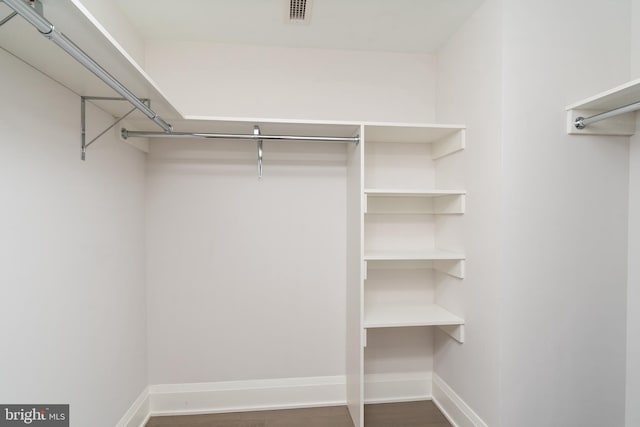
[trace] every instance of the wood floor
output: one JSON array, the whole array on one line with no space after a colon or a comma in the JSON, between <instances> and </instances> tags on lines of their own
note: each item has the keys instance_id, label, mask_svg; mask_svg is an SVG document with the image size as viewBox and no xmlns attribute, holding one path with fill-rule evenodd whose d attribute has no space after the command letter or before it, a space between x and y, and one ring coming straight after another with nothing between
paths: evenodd
<instances>
[{"instance_id":1,"label":"wood floor","mask_svg":"<svg viewBox=\"0 0 640 427\"><path fill-rule=\"evenodd\" d=\"M331 407L265 411L204 415L152 417L145 427L353 427L347 408L343 406ZM418 402L366 405L365 410L366 427L451 427L444 416L430 400Z\"/></svg>"}]
</instances>

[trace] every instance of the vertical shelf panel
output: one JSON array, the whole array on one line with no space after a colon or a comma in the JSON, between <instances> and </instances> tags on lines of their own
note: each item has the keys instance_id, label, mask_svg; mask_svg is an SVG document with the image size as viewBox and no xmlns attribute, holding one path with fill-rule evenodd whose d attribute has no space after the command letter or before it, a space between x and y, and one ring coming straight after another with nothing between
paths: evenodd
<instances>
[{"instance_id":1,"label":"vertical shelf panel","mask_svg":"<svg viewBox=\"0 0 640 427\"><path fill-rule=\"evenodd\" d=\"M347 272L346 307L347 323L346 328L347 406L355 427L364 427L364 336L362 327L364 296L363 282L367 264L363 260L364 241L363 204L363 149L364 143L347 146ZM363 130L361 126L358 131L363 135Z\"/></svg>"}]
</instances>

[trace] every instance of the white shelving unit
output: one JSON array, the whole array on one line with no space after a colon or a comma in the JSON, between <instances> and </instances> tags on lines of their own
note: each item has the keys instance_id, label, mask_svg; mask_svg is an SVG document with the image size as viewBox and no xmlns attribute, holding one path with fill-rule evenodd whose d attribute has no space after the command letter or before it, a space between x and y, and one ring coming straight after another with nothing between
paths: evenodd
<instances>
[{"instance_id":1,"label":"white shelving unit","mask_svg":"<svg viewBox=\"0 0 640 427\"><path fill-rule=\"evenodd\" d=\"M466 208L466 192L451 175L447 158L461 152L465 146L464 126L422 125L389 125L365 124L362 131L364 152L362 202L362 263L363 267L362 306L362 322L365 350L363 379L370 375L393 375L393 372L367 372L367 361L378 367L376 356L384 357L385 345L379 341L381 335L369 331L386 330L385 334L416 327L439 328L461 344L464 340L464 317L456 311L460 306L448 307L450 300L439 301L437 290L441 284L460 286L465 273L465 257L461 242L456 242L456 232L450 232L449 227L459 225ZM405 357L409 360L417 360L424 355L407 353ZM410 352L416 348L409 345L405 351ZM379 400L377 385L375 399ZM372 396L363 395L365 400Z\"/></svg>"}]
</instances>

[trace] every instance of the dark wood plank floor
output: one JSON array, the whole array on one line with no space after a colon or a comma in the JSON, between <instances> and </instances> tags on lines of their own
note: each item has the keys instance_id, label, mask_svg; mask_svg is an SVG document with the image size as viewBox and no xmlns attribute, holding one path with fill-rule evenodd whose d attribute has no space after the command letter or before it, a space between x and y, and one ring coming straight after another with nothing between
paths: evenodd
<instances>
[{"instance_id":1,"label":"dark wood plank floor","mask_svg":"<svg viewBox=\"0 0 640 427\"><path fill-rule=\"evenodd\" d=\"M218 414L156 417L151 418L145 427L353 427L347 408L343 406L331 407L311 408ZM431 401L418 402L365 405L365 427L451 427L444 416Z\"/></svg>"},{"instance_id":2,"label":"dark wood plank floor","mask_svg":"<svg viewBox=\"0 0 640 427\"><path fill-rule=\"evenodd\" d=\"M451 427L451 425L432 401L422 401L418 402L396 403L383 404L365 405L365 427Z\"/></svg>"}]
</instances>

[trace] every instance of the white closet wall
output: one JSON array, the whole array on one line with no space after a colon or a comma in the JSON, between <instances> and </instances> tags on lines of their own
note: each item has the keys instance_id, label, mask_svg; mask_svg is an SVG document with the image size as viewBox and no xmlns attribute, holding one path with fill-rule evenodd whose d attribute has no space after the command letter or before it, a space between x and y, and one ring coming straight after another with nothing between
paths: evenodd
<instances>
[{"instance_id":1,"label":"white closet wall","mask_svg":"<svg viewBox=\"0 0 640 427\"><path fill-rule=\"evenodd\" d=\"M629 194L629 235L627 313L627 366L626 379L627 383L626 392L626 426L631 427L640 424L640 408L637 403L640 398L640 266L638 262L640 255L640 134L636 134L631 139L630 149ZM637 119L636 129L640 129L640 119Z\"/></svg>"},{"instance_id":2,"label":"white closet wall","mask_svg":"<svg viewBox=\"0 0 640 427\"><path fill-rule=\"evenodd\" d=\"M629 77L630 1L609 2L568 0L562 2L543 0L534 7L515 1L504 1L503 65L503 216L503 285L501 291L501 425L525 427L545 425L578 426L624 426L627 269L628 159L628 138L575 136L566 135L562 111L565 105L626 81Z\"/></svg>"},{"instance_id":3,"label":"white closet wall","mask_svg":"<svg viewBox=\"0 0 640 427\"><path fill-rule=\"evenodd\" d=\"M327 120L403 122L432 122L434 117L435 59L432 55L360 51L268 47L198 43L159 42L149 41L146 53L146 70L183 114L190 116L211 116L316 120ZM187 78L181 71L186 69L190 70Z\"/></svg>"},{"instance_id":4,"label":"white closet wall","mask_svg":"<svg viewBox=\"0 0 640 427\"><path fill-rule=\"evenodd\" d=\"M441 122L456 116L468 125L467 170L467 203L465 244L468 257L464 293L467 339L463 347L444 339L437 342L434 370L490 425L622 425L624 412L627 228L628 148L625 138L566 137L560 113L568 102L628 80L629 5L625 2L546 2L533 10L518 2L488 1L439 53L437 118ZM555 408L540 414L540 407Z\"/></svg>"},{"instance_id":5,"label":"white closet wall","mask_svg":"<svg viewBox=\"0 0 640 427\"><path fill-rule=\"evenodd\" d=\"M8 403L70 403L73 426L113 427L147 385L146 322L144 247L144 154L108 134L93 145L87 163L79 160L79 119L80 101L78 96L0 49L0 80L4 81L0 106L0 191L2 207L0 211L0 322L3 342L0 356L0 401ZM91 132L106 127L112 118L89 105L88 115Z\"/></svg>"},{"instance_id":6,"label":"white closet wall","mask_svg":"<svg viewBox=\"0 0 640 427\"><path fill-rule=\"evenodd\" d=\"M640 424L640 407L637 403L640 399L640 265L638 261L640 257L640 133L636 133L631 139L630 147L629 180L629 229L628 262L627 323L627 348L626 427L632 427ZM640 78L640 0L632 0L631 29L631 72L630 79ZM640 116L636 116L636 129L640 129Z\"/></svg>"},{"instance_id":7,"label":"white closet wall","mask_svg":"<svg viewBox=\"0 0 640 427\"><path fill-rule=\"evenodd\" d=\"M449 181L463 176L467 192L465 214L459 218L438 217L440 221L461 220L464 246L466 274L462 282L439 287L449 299L463 304L466 332L465 342L462 346L444 334L436 335L434 373L448 383L485 423L491 426L498 425L499 345L501 218L500 219L502 169L501 160L502 141L500 132L501 120L501 33L502 24L500 2L487 0L466 23L438 52L437 89L437 118L439 122L458 121L467 125L467 144L462 157L452 156L439 161L438 178ZM441 224L440 230L455 229Z\"/></svg>"},{"instance_id":8,"label":"white closet wall","mask_svg":"<svg viewBox=\"0 0 640 427\"><path fill-rule=\"evenodd\" d=\"M345 375L346 187L346 147L342 144L264 142L264 178L257 178L255 143L243 141L222 142L157 140L151 143L147 173L147 225L150 382L156 384Z\"/></svg>"}]
</instances>

